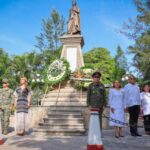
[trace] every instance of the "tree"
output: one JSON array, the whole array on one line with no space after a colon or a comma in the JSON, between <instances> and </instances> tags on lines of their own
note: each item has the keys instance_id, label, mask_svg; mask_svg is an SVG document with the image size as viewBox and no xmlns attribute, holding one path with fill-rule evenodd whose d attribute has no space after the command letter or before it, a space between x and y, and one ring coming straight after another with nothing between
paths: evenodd
<instances>
[{"instance_id":1,"label":"tree","mask_svg":"<svg viewBox=\"0 0 150 150\"><path fill-rule=\"evenodd\" d=\"M88 66L94 69L95 70L99 70L102 74L102 79L104 83L112 83L113 79L113 74L115 66L115 63L113 58L110 54L110 53L107 49L103 48L95 48L91 50L84 54L84 55L85 66Z\"/></svg>"},{"instance_id":2,"label":"tree","mask_svg":"<svg viewBox=\"0 0 150 150\"><path fill-rule=\"evenodd\" d=\"M12 77L10 78L14 81L11 82L16 82L18 83L21 76L26 76L29 80L30 81L31 81L32 75L33 73L38 72L39 72L39 69L40 71L43 65L40 57L41 57L40 55L34 52L30 52L32 53L27 53L20 56L16 55L11 58L11 65L8 67L9 73Z\"/></svg>"},{"instance_id":3,"label":"tree","mask_svg":"<svg viewBox=\"0 0 150 150\"><path fill-rule=\"evenodd\" d=\"M118 46L117 49L117 53L115 57L114 58L115 63L114 74L113 73L114 77L115 80L120 80L122 77L126 72L128 68L127 65L127 61L125 57L124 53L120 46Z\"/></svg>"},{"instance_id":4,"label":"tree","mask_svg":"<svg viewBox=\"0 0 150 150\"><path fill-rule=\"evenodd\" d=\"M42 59L41 58L42 61L45 65L45 67L49 66L54 60L60 58L61 48L63 47L59 47L58 49L54 51L46 50L42 52L41 51L41 55Z\"/></svg>"},{"instance_id":5,"label":"tree","mask_svg":"<svg viewBox=\"0 0 150 150\"><path fill-rule=\"evenodd\" d=\"M138 13L135 21L129 19L129 23L125 25L125 29L123 33L130 38L132 38L135 42L135 44L134 45L129 47L129 51L134 54L134 66L137 67L142 74L145 83L146 82L150 82L150 57L149 59L150 53L150 0L135 0L135 4L137 8Z\"/></svg>"},{"instance_id":6,"label":"tree","mask_svg":"<svg viewBox=\"0 0 150 150\"><path fill-rule=\"evenodd\" d=\"M0 80L1 82L3 78L7 78L9 74L9 73L8 69L11 63L11 61L8 54L1 48L0 49Z\"/></svg>"},{"instance_id":7,"label":"tree","mask_svg":"<svg viewBox=\"0 0 150 150\"><path fill-rule=\"evenodd\" d=\"M40 35L36 37L36 38L38 42L36 46L40 51L49 50L57 50L60 46L60 42L59 38L64 32L64 23L65 21L63 16L60 16L60 15L54 8L51 13L50 17L46 18L48 19L43 19L42 22L42 33L40 33Z\"/></svg>"}]
</instances>

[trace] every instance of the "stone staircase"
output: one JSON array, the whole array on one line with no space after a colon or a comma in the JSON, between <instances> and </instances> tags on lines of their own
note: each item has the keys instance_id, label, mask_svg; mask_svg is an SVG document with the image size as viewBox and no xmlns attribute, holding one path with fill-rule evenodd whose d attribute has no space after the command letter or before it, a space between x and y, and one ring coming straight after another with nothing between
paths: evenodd
<instances>
[{"instance_id":1,"label":"stone staircase","mask_svg":"<svg viewBox=\"0 0 150 150\"><path fill-rule=\"evenodd\" d=\"M49 107L48 114L42 120L38 125L37 127L33 129L34 133L37 133L47 135L67 135L71 136L76 135L84 135L86 131L85 129L84 118L83 113L86 106L86 93L75 90L74 88L69 85L68 85L65 87L60 89L59 96L58 94L58 90L54 90L47 94L46 97L42 103L43 103L43 106Z\"/></svg>"}]
</instances>

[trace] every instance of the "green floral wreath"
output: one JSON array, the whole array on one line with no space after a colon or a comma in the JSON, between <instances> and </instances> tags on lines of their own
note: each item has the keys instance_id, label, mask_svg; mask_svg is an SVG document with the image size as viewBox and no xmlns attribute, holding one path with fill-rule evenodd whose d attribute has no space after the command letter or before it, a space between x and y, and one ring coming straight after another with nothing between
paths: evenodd
<instances>
[{"instance_id":1,"label":"green floral wreath","mask_svg":"<svg viewBox=\"0 0 150 150\"><path fill-rule=\"evenodd\" d=\"M66 60L62 59L58 59L56 60L51 64L50 65L48 68L47 72L47 76L48 82L49 83L53 85L53 84L57 84L61 82L66 79L70 75L69 64Z\"/></svg>"}]
</instances>

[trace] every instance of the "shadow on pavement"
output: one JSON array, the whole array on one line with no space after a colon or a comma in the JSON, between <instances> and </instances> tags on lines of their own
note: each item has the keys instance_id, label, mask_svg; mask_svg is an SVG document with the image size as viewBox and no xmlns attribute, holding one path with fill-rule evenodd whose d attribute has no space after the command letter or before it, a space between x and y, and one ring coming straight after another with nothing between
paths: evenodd
<instances>
[{"instance_id":1,"label":"shadow on pavement","mask_svg":"<svg viewBox=\"0 0 150 150\"><path fill-rule=\"evenodd\" d=\"M12 148L16 147L19 149L17 150L21 149L25 150L26 149L35 150L33 149L40 150L86 150L87 139L88 138L84 136L66 137L51 137L39 136L27 135L23 137L15 136L13 137L11 141L11 138L9 143L7 143L8 147Z\"/></svg>"}]
</instances>

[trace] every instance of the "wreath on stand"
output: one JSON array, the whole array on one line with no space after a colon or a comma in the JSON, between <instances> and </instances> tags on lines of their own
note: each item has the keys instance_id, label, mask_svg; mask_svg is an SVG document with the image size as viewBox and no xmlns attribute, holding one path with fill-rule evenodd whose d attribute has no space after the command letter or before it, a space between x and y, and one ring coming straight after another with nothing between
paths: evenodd
<instances>
[{"instance_id":1,"label":"wreath on stand","mask_svg":"<svg viewBox=\"0 0 150 150\"><path fill-rule=\"evenodd\" d=\"M69 68L70 66L68 62L66 60L62 59L58 59L54 61L53 61L48 68L46 72L45 81L47 84L46 88L44 94L45 92L42 103L43 106L45 99L47 91L48 93L49 85L52 87L54 85L59 85L59 90L57 98L58 100L61 85L62 81L66 80L70 75L71 72Z\"/></svg>"},{"instance_id":2,"label":"wreath on stand","mask_svg":"<svg viewBox=\"0 0 150 150\"><path fill-rule=\"evenodd\" d=\"M58 84L65 80L68 76L69 78L70 73L69 64L66 60L62 59L58 59L56 60L51 64L50 65L48 68L47 73L47 80L50 85Z\"/></svg>"}]
</instances>

